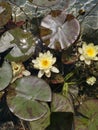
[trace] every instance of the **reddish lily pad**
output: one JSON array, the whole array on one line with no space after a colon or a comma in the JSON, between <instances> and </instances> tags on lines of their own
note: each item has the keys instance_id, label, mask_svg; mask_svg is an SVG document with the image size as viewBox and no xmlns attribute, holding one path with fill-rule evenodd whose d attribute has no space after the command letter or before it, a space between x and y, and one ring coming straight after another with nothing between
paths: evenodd
<instances>
[{"instance_id":1,"label":"reddish lily pad","mask_svg":"<svg viewBox=\"0 0 98 130\"><path fill-rule=\"evenodd\" d=\"M45 44L46 45L50 48L55 49L59 49L59 50L68 48L69 47L76 41L79 35L80 31L80 25L78 20L71 14L66 14L65 12L61 12L61 11L56 10L54 11L53 11L42 20L41 25L40 31L41 37L43 41Z\"/></svg>"}]
</instances>

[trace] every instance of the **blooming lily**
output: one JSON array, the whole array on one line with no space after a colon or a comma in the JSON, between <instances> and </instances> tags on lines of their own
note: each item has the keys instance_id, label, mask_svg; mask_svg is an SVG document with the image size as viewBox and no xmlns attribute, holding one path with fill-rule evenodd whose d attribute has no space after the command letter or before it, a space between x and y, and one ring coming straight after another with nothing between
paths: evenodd
<instances>
[{"instance_id":1,"label":"blooming lily","mask_svg":"<svg viewBox=\"0 0 98 130\"><path fill-rule=\"evenodd\" d=\"M98 59L97 55L98 53L98 45L94 45L93 43L89 43L88 45L84 42L82 46L82 48L78 48L78 50L80 54L80 60L83 61L88 65L90 65L92 60L97 61Z\"/></svg>"},{"instance_id":2,"label":"blooming lily","mask_svg":"<svg viewBox=\"0 0 98 130\"><path fill-rule=\"evenodd\" d=\"M41 78L45 73L46 77L50 77L51 75L51 71L55 73L59 73L59 70L54 66L52 65L56 62L56 58L54 57L53 56L50 52L51 51L48 51L44 53L39 53L39 57L38 57L34 60L32 60L32 63L34 63L34 68L39 69L40 70L38 74L39 79L40 78Z\"/></svg>"}]
</instances>

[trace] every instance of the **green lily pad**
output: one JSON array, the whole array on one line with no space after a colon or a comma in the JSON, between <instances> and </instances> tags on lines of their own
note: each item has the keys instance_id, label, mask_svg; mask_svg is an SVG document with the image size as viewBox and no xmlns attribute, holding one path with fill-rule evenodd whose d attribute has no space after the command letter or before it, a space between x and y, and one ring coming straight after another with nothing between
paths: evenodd
<instances>
[{"instance_id":1,"label":"green lily pad","mask_svg":"<svg viewBox=\"0 0 98 130\"><path fill-rule=\"evenodd\" d=\"M79 117L75 117L75 130L98 130L98 100L89 100L85 102L81 105L80 106L78 111L84 116Z\"/></svg>"},{"instance_id":2,"label":"green lily pad","mask_svg":"<svg viewBox=\"0 0 98 130\"><path fill-rule=\"evenodd\" d=\"M15 46L13 48L7 56L6 58L10 60L11 61L17 61L15 62L20 61L25 61L29 58L30 58L33 53L34 53L35 49L35 43L33 35L29 32L26 31L19 28L15 28L15 29L9 31L10 35L11 33L14 38L13 42L12 40L11 43L12 44Z\"/></svg>"},{"instance_id":3,"label":"green lily pad","mask_svg":"<svg viewBox=\"0 0 98 130\"><path fill-rule=\"evenodd\" d=\"M12 11L10 4L6 2L0 2L0 26L3 26L11 19Z\"/></svg>"},{"instance_id":4,"label":"green lily pad","mask_svg":"<svg viewBox=\"0 0 98 130\"><path fill-rule=\"evenodd\" d=\"M46 106L42 104L44 103L42 102L50 102L51 100L51 91L49 85L43 80L33 76L27 76L29 77L24 77L17 80L11 85L11 89L12 88L9 92L7 98L7 102L10 110L18 117L24 120L31 121L33 121L39 119L44 116L47 112L48 111Z\"/></svg>"},{"instance_id":5,"label":"green lily pad","mask_svg":"<svg viewBox=\"0 0 98 130\"><path fill-rule=\"evenodd\" d=\"M12 45L11 42L12 40L13 42L14 38L9 32L6 32L1 36L0 41L0 53L4 52L5 51L10 48L14 47L13 43Z\"/></svg>"},{"instance_id":6,"label":"green lily pad","mask_svg":"<svg viewBox=\"0 0 98 130\"><path fill-rule=\"evenodd\" d=\"M32 130L45 130L45 129L50 123L50 110L47 104L43 103L45 104L42 104L46 106L48 111L47 112L43 117L35 121L30 122L30 126Z\"/></svg>"},{"instance_id":7,"label":"green lily pad","mask_svg":"<svg viewBox=\"0 0 98 130\"><path fill-rule=\"evenodd\" d=\"M4 62L2 66L1 68L0 66L0 91L6 88L9 84L12 78L12 70L10 64L6 62Z\"/></svg>"},{"instance_id":8,"label":"green lily pad","mask_svg":"<svg viewBox=\"0 0 98 130\"><path fill-rule=\"evenodd\" d=\"M54 5L60 3L60 0L28 0L33 4L39 6L45 7L49 7Z\"/></svg>"},{"instance_id":9,"label":"green lily pad","mask_svg":"<svg viewBox=\"0 0 98 130\"><path fill-rule=\"evenodd\" d=\"M10 2L18 6L23 6L26 2L26 0L10 0Z\"/></svg>"},{"instance_id":10,"label":"green lily pad","mask_svg":"<svg viewBox=\"0 0 98 130\"><path fill-rule=\"evenodd\" d=\"M57 94L55 93L54 92L53 97L51 105L51 108L52 112L72 112L73 114L74 111L73 106L71 100L70 100L62 95L61 94Z\"/></svg>"}]
</instances>

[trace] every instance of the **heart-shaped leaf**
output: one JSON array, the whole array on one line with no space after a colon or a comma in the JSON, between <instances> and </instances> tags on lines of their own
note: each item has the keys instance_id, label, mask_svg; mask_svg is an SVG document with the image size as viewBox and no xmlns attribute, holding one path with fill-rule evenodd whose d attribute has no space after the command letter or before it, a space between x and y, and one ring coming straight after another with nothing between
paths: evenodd
<instances>
[{"instance_id":1,"label":"heart-shaped leaf","mask_svg":"<svg viewBox=\"0 0 98 130\"><path fill-rule=\"evenodd\" d=\"M29 32L27 31L25 31L19 28L16 28L9 31L9 32L14 38L14 40L10 43L14 46L13 48L7 56L6 58L10 60L11 61L24 61L28 59L29 57L30 59L30 56L34 53L35 49L35 43L33 35Z\"/></svg>"},{"instance_id":2,"label":"heart-shaped leaf","mask_svg":"<svg viewBox=\"0 0 98 130\"><path fill-rule=\"evenodd\" d=\"M78 112L79 110L79 114L80 112L82 116L80 117L75 117L75 130L98 130L98 100L87 100L89 101L85 101L82 105L80 105Z\"/></svg>"},{"instance_id":3,"label":"heart-shaped leaf","mask_svg":"<svg viewBox=\"0 0 98 130\"><path fill-rule=\"evenodd\" d=\"M51 108L52 112L72 112L73 113L74 112L73 107L71 100L66 97L64 97L64 96L59 94L53 93L53 97L51 105Z\"/></svg>"},{"instance_id":4,"label":"heart-shaped leaf","mask_svg":"<svg viewBox=\"0 0 98 130\"><path fill-rule=\"evenodd\" d=\"M77 39L79 35L80 31L80 26L78 21L73 15L69 14L65 14L65 12L58 11L56 10L57 11L52 11L51 14L48 15L42 20L41 25L40 33L43 41L47 46L53 49L65 49L72 45Z\"/></svg>"},{"instance_id":5,"label":"heart-shaped leaf","mask_svg":"<svg viewBox=\"0 0 98 130\"><path fill-rule=\"evenodd\" d=\"M0 66L0 91L6 88L9 84L12 79L12 70L10 64L6 62L4 62L2 66L1 68Z\"/></svg>"},{"instance_id":6,"label":"heart-shaped leaf","mask_svg":"<svg viewBox=\"0 0 98 130\"><path fill-rule=\"evenodd\" d=\"M11 18L12 10L10 4L9 4L6 2L0 2L0 26L4 26Z\"/></svg>"},{"instance_id":7,"label":"heart-shaped leaf","mask_svg":"<svg viewBox=\"0 0 98 130\"><path fill-rule=\"evenodd\" d=\"M47 109L45 105L42 104L42 102L47 102L51 101L51 91L49 85L43 80L36 77L30 76L26 77L24 77L17 80L11 85L11 88L15 90L10 91L12 90L9 91L7 99L7 102L10 109L15 115L24 120L31 121L39 119L47 113Z\"/></svg>"},{"instance_id":8,"label":"heart-shaped leaf","mask_svg":"<svg viewBox=\"0 0 98 130\"><path fill-rule=\"evenodd\" d=\"M30 126L32 130L45 130L45 129L50 123L50 111L48 105L44 103L45 104L42 104L46 106L48 111L47 110L47 114L46 114L41 118L38 120L30 122Z\"/></svg>"}]
</instances>

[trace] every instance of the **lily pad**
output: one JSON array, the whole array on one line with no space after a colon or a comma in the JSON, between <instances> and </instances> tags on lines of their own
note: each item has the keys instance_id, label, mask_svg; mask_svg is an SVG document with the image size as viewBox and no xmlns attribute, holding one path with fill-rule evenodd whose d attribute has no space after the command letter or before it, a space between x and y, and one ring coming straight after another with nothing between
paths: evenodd
<instances>
[{"instance_id":1,"label":"lily pad","mask_svg":"<svg viewBox=\"0 0 98 130\"><path fill-rule=\"evenodd\" d=\"M10 2L18 6L21 6L25 4L26 2L26 0L10 0Z\"/></svg>"},{"instance_id":2,"label":"lily pad","mask_svg":"<svg viewBox=\"0 0 98 130\"><path fill-rule=\"evenodd\" d=\"M49 7L59 3L61 0L28 0L33 3L31 4L34 4L38 6Z\"/></svg>"},{"instance_id":3,"label":"lily pad","mask_svg":"<svg viewBox=\"0 0 98 130\"><path fill-rule=\"evenodd\" d=\"M80 113L84 116L76 117L75 118L75 130L98 130L98 100L95 100L91 99L93 100L89 100L85 101L82 105L80 105L78 112L79 110L79 114Z\"/></svg>"},{"instance_id":4,"label":"lily pad","mask_svg":"<svg viewBox=\"0 0 98 130\"><path fill-rule=\"evenodd\" d=\"M51 100L51 91L49 85L43 80L36 77L30 76L26 77L24 77L17 80L11 85L11 89L8 94L7 98L7 102L10 110L18 117L21 119L28 121L33 121L39 119L45 115L48 111L46 106L42 104L44 103L42 102L50 102Z\"/></svg>"},{"instance_id":5,"label":"lily pad","mask_svg":"<svg viewBox=\"0 0 98 130\"><path fill-rule=\"evenodd\" d=\"M12 40L13 42L14 38L9 32L6 32L1 36L0 41L0 53L4 52L5 51L10 48L14 47L13 43L12 45L11 42Z\"/></svg>"},{"instance_id":6,"label":"lily pad","mask_svg":"<svg viewBox=\"0 0 98 130\"><path fill-rule=\"evenodd\" d=\"M73 113L74 112L73 105L71 101L72 100L70 100L66 97L62 96L64 95L54 93L53 96L52 102L51 105L51 111L54 112L72 112Z\"/></svg>"},{"instance_id":7,"label":"lily pad","mask_svg":"<svg viewBox=\"0 0 98 130\"><path fill-rule=\"evenodd\" d=\"M42 104L46 106L48 111L47 112L43 117L35 121L29 122L30 124L31 129L34 130L45 130L45 129L50 123L50 110L47 104Z\"/></svg>"},{"instance_id":8,"label":"lily pad","mask_svg":"<svg viewBox=\"0 0 98 130\"><path fill-rule=\"evenodd\" d=\"M40 31L41 37L43 41L45 44L46 45L50 48L55 49L65 49L72 45L77 39L79 35L80 31L80 27L79 22L72 14L66 14L65 12L61 12L61 11L56 10L54 11L53 11L42 20L41 25Z\"/></svg>"},{"instance_id":9,"label":"lily pad","mask_svg":"<svg viewBox=\"0 0 98 130\"><path fill-rule=\"evenodd\" d=\"M13 29L9 31L8 31L14 38L14 40L10 43L14 46L13 48L10 52L6 57L8 60L13 61L17 61L15 62L20 61L25 61L29 58L30 58L33 53L34 53L35 49L35 44L34 37L30 32L23 30L19 28L14 28L16 29Z\"/></svg>"},{"instance_id":10,"label":"lily pad","mask_svg":"<svg viewBox=\"0 0 98 130\"><path fill-rule=\"evenodd\" d=\"M12 70L10 64L6 62L4 62L2 66L1 68L0 66L0 91L6 88L9 84L12 79Z\"/></svg>"},{"instance_id":11,"label":"lily pad","mask_svg":"<svg viewBox=\"0 0 98 130\"><path fill-rule=\"evenodd\" d=\"M4 26L11 18L12 10L10 4L6 2L0 2L0 26Z\"/></svg>"}]
</instances>

